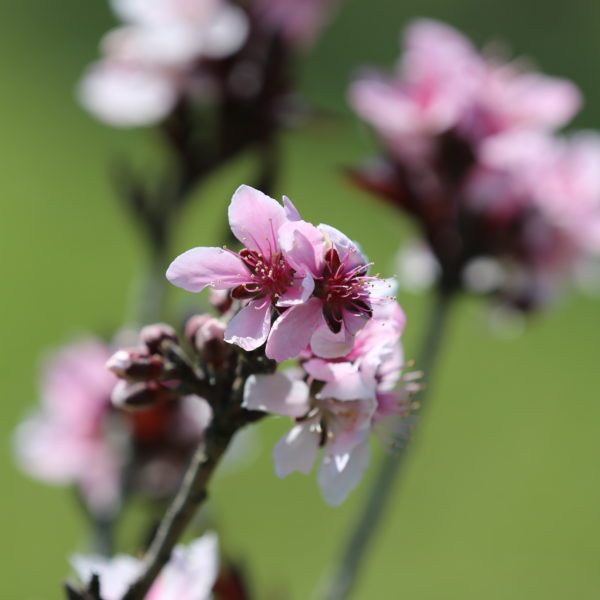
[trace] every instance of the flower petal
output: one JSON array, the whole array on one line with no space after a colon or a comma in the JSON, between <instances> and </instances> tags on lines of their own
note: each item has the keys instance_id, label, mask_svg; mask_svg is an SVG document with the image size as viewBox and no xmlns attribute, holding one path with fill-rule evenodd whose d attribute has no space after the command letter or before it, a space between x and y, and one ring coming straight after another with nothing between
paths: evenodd
<instances>
[{"instance_id":1,"label":"flower petal","mask_svg":"<svg viewBox=\"0 0 600 600\"><path fill-rule=\"evenodd\" d=\"M316 355L323 358L337 358L345 356L351 351L354 341L354 337L344 328L337 334L333 333L326 324L322 324L312 335L310 339L310 344L312 352Z\"/></svg>"},{"instance_id":2,"label":"flower petal","mask_svg":"<svg viewBox=\"0 0 600 600\"><path fill-rule=\"evenodd\" d=\"M271 304L262 299L250 303L237 314L233 318L229 323L225 332L225 341L237 345L243 349L248 351L253 350L259 347L266 341L269 331L271 316Z\"/></svg>"},{"instance_id":3,"label":"flower petal","mask_svg":"<svg viewBox=\"0 0 600 600\"><path fill-rule=\"evenodd\" d=\"M311 295L315 286L313 277L308 274L301 280L298 279L294 281L293 285L287 289L285 293L281 295L277 303L278 306L291 306L297 304L304 303Z\"/></svg>"},{"instance_id":4,"label":"flower petal","mask_svg":"<svg viewBox=\"0 0 600 600\"><path fill-rule=\"evenodd\" d=\"M228 211L230 227L236 238L249 249L261 253L266 256L271 256L278 251L277 231L286 220L284 208L275 200L250 186L242 185L237 189L232 198Z\"/></svg>"},{"instance_id":5,"label":"flower petal","mask_svg":"<svg viewBox=\"0 0 600 600\"><path fill-rule=\"evenodd\" d=\"M322 320L321 301L316 298L311 298L306 302L292 307L287 310L276 320L271 329L266 349L266 356L279 362L298 356L308 345L313 332Z\"/></svg>"},{"instance_id":6,"label":"flower petal","mask_svg":"<svg viewBox=\"0 0 600 600\"><path fill-rule=\"evenodd\" d=\"M336 506L341 504L352 490L358 485L370 461L370 449L367 439L348 452L327 454L323 459L318 476L318 480L324 499L331 505Z\"/></svg>"},{"instance_id":7,"label":"flower petal","mask_svg":"<svg viewBox=\"0 0 600 600\"><path fill-rule=\"evenodd\" d=\"M325 236L326 238L337 251L341 261L345 266L345 272L349 271L361 265L366 265L367 259L363 254L359 245L353 241L340 231L335 228L325 224L321 224L317 227Z\"/></svg>"},{"instance_id":8,"label":"flower petal","mask_svg":"<svg viewBox=\"0 0 600 600\"><path fill-rule=\"evenodd\" d=\"M283 203L286 216L288 220L293 221L300 221L301 219L300 215L294 204L292 202L288 197L284 195L283 198Z\"/></svg>"},{"instance_id":9,"label":"flower petal","mask_svg":"<svg viewBox=\"0 0 600 600\"><path fill-rule=\"evenodd\" d=\"M171 283L190 292L198 292L208 286L217 289L229 289L247 281L249 273L241 259L234 254L221 248L213 247L197 247L189 250L180 255L172 262L167 271L166 276Z\"/></svg>"},{"instance_id":10,"label":"flower petal","mask_svg":"<svg viewBox=\"0 0 600 600\"><path fill-rule=\"evenodd\" d=\"M325 238L322 232L311 224L304 221L294 221L286 223L280 228L278 236L280 246L283 253L289 263L294 269L300 273L304 273L308 272L315 276L319 276L322 270L326 247L325 246Z\"/></svg>"},{"instance_id":11,"label":"flower petal","mask_svg":"<svg viewBox=\"0 0 600 600\"><path fill-rule=\"evenodd\" d=\"M319 446L320 434L316 431L312 429L312 423L307 422L295 426L285 435L278 441L273 450L273 455L276 475L281 478L285 477L293 472L299 472L305 474L310 473L318 452Z\"/></svg>"},{"instance_id":12,"label":"flower petal","mask_svg":"<svg viewBox=\"0 0 600 600\"><path fill-rule=\"evenodd\" d=\"M271 375L251 375L246 382L244 390L243 407L249 410L257 410L283 416L300 417L306 414L310 408L308 387L304 381L291 379L283 373L276 373Z\"/></svg>"},{"instance_id":13,"label":"flower petal","mask_svg":"<svg viewBox=\"0 0 600 600\"><path fill-rule=\"evenodd\" d=\"M356 363L344 362L330 362L318 359L312 359L303 364L307 373L319 380L327 382L316 398L320 399L327 398L333 398L337 400L353 400L371 398L375 398L375 380L368 377L363 377Z\"/></svg>"}]
</instances>

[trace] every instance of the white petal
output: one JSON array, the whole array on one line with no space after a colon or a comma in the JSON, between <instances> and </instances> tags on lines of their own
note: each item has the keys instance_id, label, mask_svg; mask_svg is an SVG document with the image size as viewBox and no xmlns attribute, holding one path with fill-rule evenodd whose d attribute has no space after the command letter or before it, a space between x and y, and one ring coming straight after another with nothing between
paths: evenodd
<instances>
[{"instance_id":1,"label":"white petal","mask_svg":"<svg viewBox=\"0 0 600 600\"><path fill-rule=\"evenodd\" d=\"M262 299L250 303L239 312L228 324L225 334L225 341L239 346L243 349L248 351L253 350L261 346L266 340L269 333L271 320L271 304Z\"/></svg>"},{"instance_id":2,"label":"white petal","mask_svg":"<svg viewBox=\"0 0 600 600\"><path fill-rule=\"evenodd\" d=\"M324 499L330 504L336 506L341 504L352 490L358 485L370 461L370 449L367 439L353 449L350 453L328 454L324 457L318 476L318 480Z\"/></svg>"},{"instance_id":3,"label":"white petal","mask_svg":"<svg viewBox=\"0 0 600 600\"><path fill-rule=\"evenodd\" d=\"M306 414L310 408L308 387L304 381L298 380L292 380L283 373L276 373L271 375L251 375L247 380L244 391L243 407L250 410L257 410L279 415L293 417L300 417Z\"/></svg>"},{"instance_id":4,"label":"white petal","mask_svg":"<svg viewBox=\"0 0 600 600\"><path fill-rule=\"evenodd\" d=\"M311 429L312 424L308 422L294 426L287 434L283 436L275 446L273 450L273 455L276 475L281 478L285 477L293 472L300 472L304 474L310 473L318 452L320 437L319 433Z\"/></svg>"}]
</instances>

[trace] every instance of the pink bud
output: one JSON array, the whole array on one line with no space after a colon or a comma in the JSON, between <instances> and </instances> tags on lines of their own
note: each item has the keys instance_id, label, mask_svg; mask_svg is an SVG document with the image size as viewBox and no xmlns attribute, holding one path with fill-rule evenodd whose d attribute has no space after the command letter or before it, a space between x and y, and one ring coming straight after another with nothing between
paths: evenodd
<instances>
[{"instance_id":1,"label":"pink bud","mask_svg":"<svg viewBox=\"0 0 600 600\"><path fill-rule=\"evenodd\" d=\"M124 380L120 380L112 391L111 400L114 406L127 410L143 410L153 406L169 398L169 390L156 381L142 382L137 382L133 383Z\"/></svg>"},{"instance_id":2,"label":"pink bud","mask_svg":"<svg viewBox=\"0 0 600 600\"><path fill-rule=\"evenodd\" d=\"M210 318L197 330L194 341L194 346L199 354L203 357L206 362L217 368L221 368L231 355L233 351L233 347L229 344L225 342L224 337L226 326L223 322L215 318Z\"/></svg>"},{"instance_id":3,"label":"pink bud","mask_svg":"<svg viewBox=\"0 0 600 600\"><path fill-rule=\"evenodd\" d=\"M163 359L159 356L147 354L146 348L136 348L132 349L123 349L118 351L110 357L106 364L107 368L119 377L133 380L146 381L158 378L161 375L164 364Z\"/></svg>"},{"instance_id":4,"label":"pink bud","mask_svg":"<svg viewBox=\"0 0 600 600\"><path fill-rule=\"evenodd\" d=\"M194 347L196 334L202 326L213 318L210 314L206 313L205 314L195 315L190 318L187 322L185 328L185 337Z\"/></svg>"},{"instance_id":5,"label":"pink bud","mask_svg":"<svg viewBox=\"0 0 600 600\"><path fill-rule=\"evenodd\" d=\"M232 299L230 294L228 290L219 290L211 289L209 295L209 301L214 308L221 314L227 313L230 309L232 305Z\"/></svg>"},{"instance_id":6,"label":"pink bud","mask_svg":"<svg viewBox=\"0 0 600 600\"><path fill-rule=\"evenodd\" d=\"M169 325L161 323L145 326L141 331L140 336L141 341L145 344L151 353L161 353L160 349L162 342L167 340L178 344L178 336L174 329Z\"/></svg>"}]
</instances>

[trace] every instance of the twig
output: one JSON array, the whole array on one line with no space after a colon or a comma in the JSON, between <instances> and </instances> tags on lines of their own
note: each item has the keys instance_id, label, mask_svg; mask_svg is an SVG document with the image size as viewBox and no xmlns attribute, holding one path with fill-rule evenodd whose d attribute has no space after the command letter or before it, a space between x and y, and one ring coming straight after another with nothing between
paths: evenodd
<instances>
[{"instance_id":1,"label":"twig","mask_svg":"<svg viewBox=\"0 0 600 600\"><path fill-rule=\"evenodd\" d=\"M370 543L383 516L397 477L407 455L406 447L399 453L385 455L383 459L371 491L347 542L344 546L345 550L327 585L325 593L317 595L324 600L343 600L349 597L356 582ZM426 334L422 345L418 367L423 370L427 381L431 379L445 329L453 296L452 292L441 291L437 295ZM415 397L415 401L419 403L421 411L429 389L427 385Z\"/></svg>"},{"instance_id":2,"label":"twig","mask_svg":"<svg viewBox=\"0 0 600 600\"><path fill-rule=\"evenodd\" d=\"M218 431L212 428L207 433L206 440L196 452L186 474L181 488L166 513L160 525L144 559L144 569L142 574L129 589L122 600L142 600L150 588L163 567L169 560L172 550L195 514L197 509L207 499L207 485L216 466L228 447L235 431Z\"/></svg>"}]
</instances>

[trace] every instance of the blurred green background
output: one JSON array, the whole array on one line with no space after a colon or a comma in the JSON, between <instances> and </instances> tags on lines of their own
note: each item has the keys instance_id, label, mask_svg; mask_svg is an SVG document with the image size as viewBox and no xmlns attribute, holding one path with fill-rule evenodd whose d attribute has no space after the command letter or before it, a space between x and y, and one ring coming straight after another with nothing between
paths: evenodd
<instances>
[{"instance_id":1,"label":"blurred green background","mask_svg":"<svg viewBox=\"0 0 600 600\"><path fill-rule=\"evenodd\" d=\"M420 432L409 464L366 565L355 598L579 600L600 598L600 521L598 343L600 300L568 294L556 308L529 324L524 335L514 340L498 339L486 328L480 303L463 301L454 316L435 381L432 407ZM75 104L73 88L84 66L96 56L97 41L112 21L105 1L1 0L0 61L2 70L0 191L3 210L0 222L3 340L0 346L0 409L2 485L0 520L0 598L21 600L61 599L59 583L68 572L67 555L86 546L82 520L68 491L44 486L21 475L13 466L10 444L13 428L35 402L38 361L43 352L86 331L107 333L120 325L131 304L131 285L144 265L143 247L131 223L120 211L107 180L107 166L118 156L137 156L141 164L154 164L147 146L153 133L113 131L93 121ZM383 273L393 273L392 257L407 229L402 218L346 185L337 169L368 154L370 139L345 108L344 93L354 67L363 64L391 65L396 58L399 29L413 16L429 16L449 21L480 43L490 39L506 40L515 53L533 57L546 72L571 77L585 92L586 106L574 125L586 128L600 127L600 88L598 77L600 4L587 0L537 2L533 0L346 0L334 25L308 58L303 68L303 89L312 102L336 112L339 118L285 138L286 167L280 191L292 197L308 220L330 222L359 240ZM221 476L213 487L211 510L220 529L224 551L246 563L259 599L282 589L294 600L306 600L336 554L369 485L370 476L341 508L331 509L321 500L314 477L294 476L279 482L273 472L269 448L289 424L275 419L261 426L263 453L250 467ZM182 220L173 255L192 246L216 244L230 193L252 173L250 162L243 160L209 182ZM410 319L405 341L408 356L414 358L429 298L399 295Z\"/></svg>"}]
</instances>

